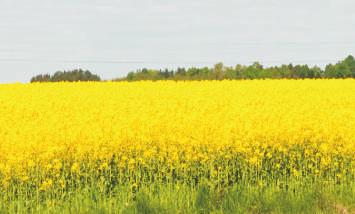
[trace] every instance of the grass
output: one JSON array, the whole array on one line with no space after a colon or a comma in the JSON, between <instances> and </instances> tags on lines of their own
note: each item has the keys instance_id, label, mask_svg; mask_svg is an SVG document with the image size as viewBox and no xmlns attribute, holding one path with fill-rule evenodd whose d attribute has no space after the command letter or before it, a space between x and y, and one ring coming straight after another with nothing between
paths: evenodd
<instances>
[{"instance_id":1,"label":"grass","mask_svg":"<svg viewBox=\"0 0 355 214\"><path fill-rule=\"evenodd\" d=\"M291 183L287 188L279 186L266 186L242 184L224 188L216 188L206 184L201 184L196 187L192 188L188 186L179 184L167 185L154 184L147 186L143 186L138 189L122 186L108 192L94 187L80 189L72 192L63 193L61 196L48 194L43 196L39 199L33 198L26 198L25 196L19 195L11 200L1 199L0 208L0 213L74 213L78 214L85 213L123 213L125 214L136 213L148 214L153 213L194 213L198 214L211 213L254 213L354 213L355 209L355 185L324 185L318 184L308 185L304 185L297 183Z\"/></svg>"}]
</instances>

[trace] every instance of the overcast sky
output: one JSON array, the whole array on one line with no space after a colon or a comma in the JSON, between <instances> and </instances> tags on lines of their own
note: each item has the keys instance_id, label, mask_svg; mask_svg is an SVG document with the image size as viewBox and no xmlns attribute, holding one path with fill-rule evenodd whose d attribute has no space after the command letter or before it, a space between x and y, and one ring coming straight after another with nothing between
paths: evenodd
<instances>
[{"instance_id":1,"label":"overcast sky","mask_svg":"<svg viewBox=\"0 0 355 214\"><path fill-rule=\"evenodd\" d=\"M107 79L125 75L129 71L144 67L155 68L174 68L178 66L211 66L215 63L221 61L227 65L246 64L257 61L267 65L293 62L298 63L316 64L322 66L328 62L335 62L350 54L355 54L355 0L196 0L36 0L0 0L0 82L27 82L31 76L41 73L52 73L58 70L81 68L88 69Z\"/></svg>"}]
</instances>

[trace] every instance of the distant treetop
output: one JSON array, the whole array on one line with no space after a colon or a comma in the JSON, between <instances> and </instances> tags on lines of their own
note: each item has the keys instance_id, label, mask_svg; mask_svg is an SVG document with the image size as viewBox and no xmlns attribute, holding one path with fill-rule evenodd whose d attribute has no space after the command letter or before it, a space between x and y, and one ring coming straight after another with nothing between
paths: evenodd
<instances>
[{"instance_id":1,"label":"distant treetop","mask_svg":"<svg viewBox=\"0 0 355 214\"><path fill-rule=\"evenodd\" d=\"M217 63L213 68L205 67L199 68L195 67L187 68L168 69L160 70L144 68L136 71L129 72L126 77L115 79L119 81L156 80L211 80L234 79L284 79L327 78L355 78L355 61L353 56L349 55L345 59L334 64L329 64L323 69L317 66L310 67L307 65L293 65L293 64L265 67L258 62L256 62L250 65L242 65L238 64L234 67L230 66L226 66L221 63Z\"/></svg>"},{"instance_id":2,"label":"distant treetop","mask_svg":"<svg viewBox=\"0 0 355 214\"><path fill-rule=\"evenodd\" d=\"M157 80L212 80L235 79L304 79L308 78L312 79L325 78L355 78L355 61L354 56L350 55L344 59L334 64L329 64L323 69L317 66L311 67L307 65L293 65L293 64L265 67L258 62L256 62L250 65L242 65L238 64L235 66L226 66L221 63L217 63L213 68L205 67L199 68L195 67L187 68L167 69L162 70L142 68L136 71L129 72L126 77L115 79L117 81Z\"/></svg>"},{"instance_id":3,"label":"distant treetop","mask_svg":"<svg viewBox=\"0 0 355 214\"><path fill-rule=\"evenodd\" d=\"M31 78L31 82L56 82L65 81L69 82L84 81L100 81L101 79L98 75L94 74L87 70L77 69L70 71L58 71L53 74L54 75L46 74L42 74L35 76Z\"/></svg>"},{"instance_id":4,"label":"distant treetop","mask_svg":"<svg viewBox=\"0 0 355 214\"><path fill-rule=\"evenodd\" d=\"M334 64L329 64L323 69L317 66L310 67L306 64L302 65L285 64L277 66L265 67L258 62L248 65L225 66L223 63L216 63L213 68L205 67L193 67L187 68L179 67L176 69L151 69L145 68L129 72L126 77L114 79L113 81L128 81L151 80L212 80L235 79L301 79L310 78L314 79L319 78L355 78L355 61L354 56L350 55L344 59ZM58 71L52 75L46 74L37 75L31 79L31 82L50 82L67 81L71 82L78 81L101 81L100 77L86 70L78 69L71 71Z\"/></svg>"}]
</instances>

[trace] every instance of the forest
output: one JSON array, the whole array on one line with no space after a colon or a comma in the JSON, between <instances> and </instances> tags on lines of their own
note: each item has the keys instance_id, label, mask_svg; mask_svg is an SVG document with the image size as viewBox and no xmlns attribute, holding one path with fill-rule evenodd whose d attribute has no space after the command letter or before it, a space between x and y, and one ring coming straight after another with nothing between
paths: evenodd
<instances>
[{"instance_id":1,"label":"forest","mask_svg":"<svg viewBox=\"0 0 355 214\"><path fill-rule=\"evenodd\" d=\"M267 67L257 62L250 65L244 65L238 64L235 66L226 66L222 63L215 64L212 68L208 67L191 67L189 68L179 67L175 69L154 69L144 68L129 72L125 77L117 78L113 79L113 81L128 81L151 80L212 80L235 79L296 79L339 78L355 78L355 60L353 56L349 55L344 59L334 64L328 63L323 70L320 66L310 66L305 64L301 65L287 64ZM90 73L90 71L79 69L71 71L57 71L54 75L46 74L41 74L36 76L31 79L31 82L50 82L67 81L71 82L76 81L100 81L101 79L98 75Z\"/></svg>"}]
</instances>

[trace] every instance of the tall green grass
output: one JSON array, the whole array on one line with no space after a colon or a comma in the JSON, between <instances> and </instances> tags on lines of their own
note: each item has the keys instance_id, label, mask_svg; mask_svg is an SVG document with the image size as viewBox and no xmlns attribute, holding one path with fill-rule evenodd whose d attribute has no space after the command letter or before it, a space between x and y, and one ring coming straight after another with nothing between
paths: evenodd
<instances>
[{"instance_id":1,"label":"tall green grass","mask_svg":"<svg viewBox=\"0 0 355 214\"><path fill-rule=\"evenodd\" d=\"M236 184L230 187L218 188L207 183L202 183L194 187L189 186L182 184L152 184L148 186L142 186L133 188L129 186L118 186L114 189L106 190L94 186L79 189L64 193L61 195L45 194L38 198L34 197L29 197L14 192L12 197L7 197L2 195L0 202L0 213L74 213L78 214L83 213L141 213L145 214L154 213L194 213L198 214L209 213L242 213L311 213L348 213L355 212L355 183L343 185L326 185L322 182L311 184L303 184L296 182L289 182L287 186L275 185Z\"/></svg>"}]
</instances>

